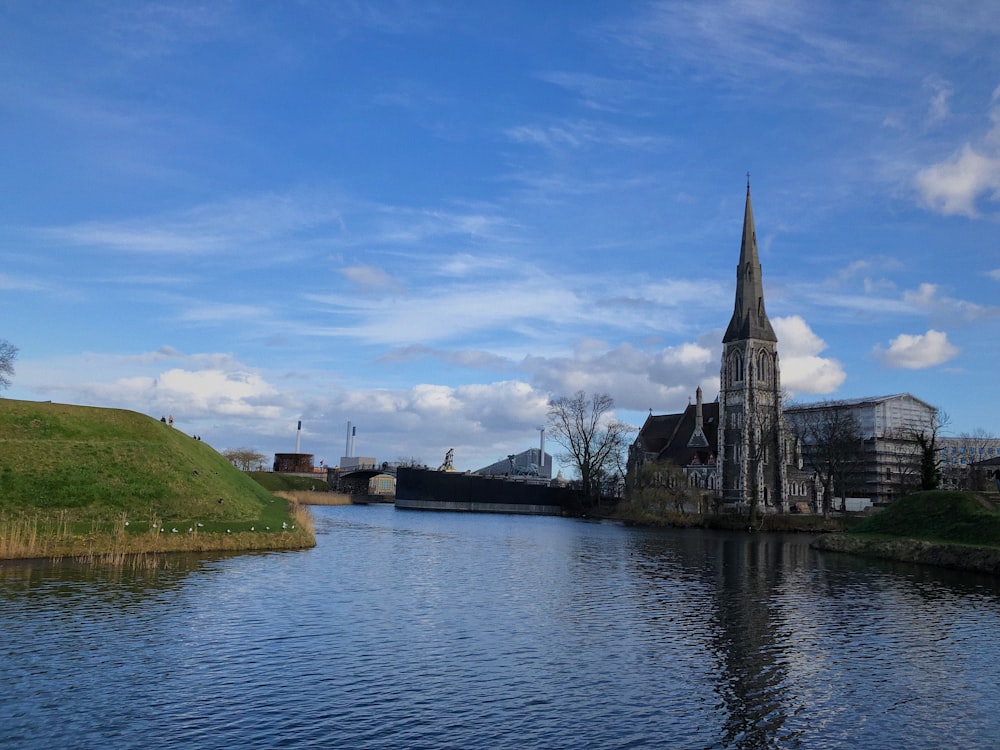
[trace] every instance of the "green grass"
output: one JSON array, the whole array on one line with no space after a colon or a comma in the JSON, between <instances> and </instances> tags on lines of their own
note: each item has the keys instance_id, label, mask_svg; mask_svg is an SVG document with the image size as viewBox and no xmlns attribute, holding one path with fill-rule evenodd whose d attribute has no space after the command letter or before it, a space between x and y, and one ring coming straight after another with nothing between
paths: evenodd
<instances>
[{"instance_id":1,"label":"green grass","mask_svg":"<svg viewBox=\"0 0 1000 750\"><path fill-rule=\"evenodd\" d=\"M330 488L325 478L297 476L288 474L269 472L249 472L249 476L260 485L270 492L287 491L316 491L327 492Z\"/></svg>"},{"instance_id":2,"label":"green grass","mask_svg":"<svg viewBox=\"0 0 1000 750\"><path fill-rule=\"evenodd\" d=\"M854 528L851 533L862 535L902 537L937 542L1000 547L1000 513L978 493L936 490L916 493L903 498L878 513L873 515Z\"/></svg>"},{"instance_id":3,"label":"green grass","mask_svg":"<svg viewBox=\"0 0 1000 750\"><path fill-rule=\"evenodd\" d=\"M78 542L92 550L98 539L116 537L128 547L195 549L233 548L232 537L240 537L243 548L297 546L288 530L294 522L287 502L276 497L209 446L151 417L123 410L0 399L0 542L28 528L44 543L39 549L70 549ZM298 539L297 547L312 543L311 532L308 540ZM213 540L212 536L230 536L228 541ZM63 541L59 544L47 544L57 537ZM247 534L258 541L242 539Z\"/></svg>"}]
</instances>

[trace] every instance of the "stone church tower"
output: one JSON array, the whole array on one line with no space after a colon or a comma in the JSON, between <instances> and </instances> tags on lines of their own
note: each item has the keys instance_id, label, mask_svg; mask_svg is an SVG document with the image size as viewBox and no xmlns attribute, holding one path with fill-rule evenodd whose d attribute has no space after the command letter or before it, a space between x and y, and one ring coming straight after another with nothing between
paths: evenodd
<instances>
[{"instance_id":1,"label":"stone church tower","mask_svg":"<svg viewBox=\"0 0 1000 750\"><path fill-rule=\"evenodd\" d=\"M742 240L738 267L734 312L723 339L719 404L718 458L722 465L722 486L723 502L757 506L761 510L788 511L788 501L784 489L786 485L786 432L782 408L777 337L765 311L762 280L748 179Z\"/></svg>"}]
</instances>

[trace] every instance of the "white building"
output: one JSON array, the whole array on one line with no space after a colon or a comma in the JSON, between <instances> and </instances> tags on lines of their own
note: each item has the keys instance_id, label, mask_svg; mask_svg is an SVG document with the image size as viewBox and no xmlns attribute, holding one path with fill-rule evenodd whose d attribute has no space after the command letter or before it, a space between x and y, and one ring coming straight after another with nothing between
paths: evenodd
<instances>
[{"instance_id":1,"label":"white building","mask_svg":"<svg viewBox=\"0 0 1000 750\"><path fill-rule=\"evenodd\" d=\"M805 432L804 427L819 410L846 410L860 425L859 446L861 465L851 478L851 488L834 488L837 495L845 493L854 497L867 497L877 504L889 503L903 494L920 486L921 449L917 439L920 435L930 438L937 429L937 408L907 393L884 396L820 402L786 407L785 418L794 432ZM802 453L808 457L811 446L805 439L802 444Z\"/></svg>"}]
</instances>

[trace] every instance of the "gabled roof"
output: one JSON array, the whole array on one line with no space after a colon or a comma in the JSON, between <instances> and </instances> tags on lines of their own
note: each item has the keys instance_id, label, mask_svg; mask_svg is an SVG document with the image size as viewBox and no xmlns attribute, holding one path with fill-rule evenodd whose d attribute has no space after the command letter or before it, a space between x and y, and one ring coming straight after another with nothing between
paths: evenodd
<instances>
[{"instance_id":1,"label":"gabled roof","mask_svg":"<svg viewBox=\"0 0 1000 750\"><path fill-rule=\"evenodd\" d=\"M638 434L636 440L641 446L645 452L658 454L669 443L676 431L683 414L654 415L650 413Z\"/></svg>"},{"instance_id":2,"label":"gabled roof","mask_svg":"<svg viewBox=\"0 0 1000 750\"><path fill-rule=\"evenodd\" d=\"M689 445L696 426L696 404L689 404L683 413L663 415L654 415L650 414L635 440L646 452L656 454L656 460L667 460L681 467L696 463L714 463L717 446L719 405L716 401L702 405L703 426L702 430L707 442L706 446L693 446Z\"/></svg>"},{"instance_id":3,"label":"gabled roof","mask_svg":"<svg viewBox=\"0 0 1000 750\"><path fill-rule=\"evenodd\" d=\"M763 340L776 342L777 338L765 311L762 280L762 274L756 240L750 192L750 186L748 181L742 240L738 268L734 312L723 339L723 343L751 339Z\"/></svg>"}]
</instances>

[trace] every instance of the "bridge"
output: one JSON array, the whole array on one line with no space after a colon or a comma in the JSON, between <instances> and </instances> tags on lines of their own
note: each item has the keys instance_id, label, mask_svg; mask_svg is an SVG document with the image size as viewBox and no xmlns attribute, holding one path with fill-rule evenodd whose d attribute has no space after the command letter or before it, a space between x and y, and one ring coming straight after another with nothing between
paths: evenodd
<instances>
[{"instance_id":1,"label":"bridge","mask_svg":"<svg viewBox=\"0 0 1000 750\"><path fill-rule=\"evenodd\" d=\"M381 474L395 475L395 469L390 467L377 467L369 465L343 469L336 467L327 467L327 482L331 490L353 496L367 496L369 492L369 482L371 478Z\"/></svg>"}]
</instances>

